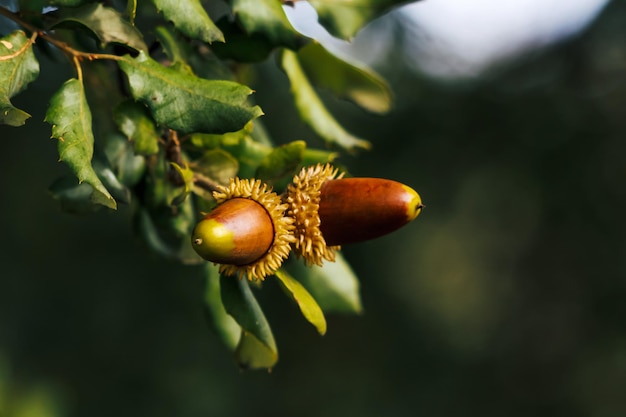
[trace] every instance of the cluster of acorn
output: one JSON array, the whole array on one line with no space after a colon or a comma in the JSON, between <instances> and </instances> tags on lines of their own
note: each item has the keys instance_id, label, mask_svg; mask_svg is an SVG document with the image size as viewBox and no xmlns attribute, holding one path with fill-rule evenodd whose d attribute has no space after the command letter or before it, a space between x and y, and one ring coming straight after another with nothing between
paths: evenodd
<instances>
[{"instance_id":1,"label":"cluster of acorn","mask_svg":"<svg viewBox=\"0 0 626 417\"><path fill-rule=\"evenodd\" d=\"M292 250L308 264L322 265L324 260L334 261L336 250L343 244L358 242L381 236L395 230L416 218L423 208L420 197L412 188L395 181L377 178L344 178L334 166L327 164L303 168L280 196L259 180L232 178L230 184L213 193L218 205L197 224L192 235L192 244L195 250L202 258L220 265L220 274L245 276L250 280L262 280L276 271Z\"/></svg>"}]
</instances>

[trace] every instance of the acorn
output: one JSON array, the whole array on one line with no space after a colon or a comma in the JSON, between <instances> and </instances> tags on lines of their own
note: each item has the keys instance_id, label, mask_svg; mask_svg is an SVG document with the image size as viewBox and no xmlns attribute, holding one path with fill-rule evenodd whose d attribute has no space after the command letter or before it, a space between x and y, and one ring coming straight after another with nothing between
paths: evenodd
<instances>
[{"instance_id":1,"label":"acorn","mask_svg":"<svg viewBox=\"0 0 626 417\"><path fill-rule=\"evenodd\" d=\"M272 219L266 210L256 201L244 198L234 198L221 204L197 224L192 237L195 250L204 258L217 263L228 263L240 266L249 264L259 259L267 253L274 240L274 231Z\"/></svg>"},{"instance_id":2,"label":"acorn","mask_svg":"<svg viewBox=\"0 0 626 417\"><path fill-rule=\"evenodd\" d=\"M419 215L423 207L420 197L416 191L401 183L388 179L359 177L361 178L347 178L327 181L322 185L318 212L320 219L320 228L325 240L328 245L340 245L373 239L390 233L409 223Z\"/></svg>"},{"instance_id":3,"label":"acorn","mask_svg":"<svg viewBox=\"0 0 626 417\"><path fill-rule=\"evenodd\" d=\"M303 169L288 187L285 199L289 205L287 215L295 219L295 235L294 252L308 264L322 265L324 260L334 261L336 251L344 244L359 242L375 238L390 233L415 219L424 207L417 192L408 186L392 180L377 178L343 178L336 168L326 164Z\"/></svg>"},{"instance_id":4,"label":"acorn","mask_svg":"<svg viewBox=\"0 0 626 417\"><path fill-rule=\"evenodd\" d=\"M245 276L250 280L261 280L275 272L289 255L290 245L295 239L292 233L294 220L285 216L287 205L282 202L280 197L259 180L236 179L231 179L229 185L213 193L218 203L217 207L204 217L195 227L191 239L193 248L203 259L220 264L219 270L221 274Z\"/></svg>"}]
</instances>

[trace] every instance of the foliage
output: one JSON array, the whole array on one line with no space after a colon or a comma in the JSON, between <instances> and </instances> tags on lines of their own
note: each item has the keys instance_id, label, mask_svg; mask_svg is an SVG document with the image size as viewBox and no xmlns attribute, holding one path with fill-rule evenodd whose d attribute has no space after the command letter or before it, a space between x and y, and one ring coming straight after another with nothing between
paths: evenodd
<instances>
[{"instance_id":1,"label":"foliage","mask_svg":"<svg viewBox=\"0 0 626 417\"><path fill-rule=\"evenodd\" d=\"M67 164L73 175L55 181L49 189L65 210L88 214L101 208L116 209L120 203L131 205L135 230L157 254L189 265L203 262L191 249L189 235L200 214L215 205L211 192L234 176L262 178L280 192L298 169L307 164L331 161L342 153L369 148L369 142L346 131L327 108L315 89L320 87L371 112L384 113L392 106L388 85L377 74L332 54L314 39L302 35L292 27L279 0L248 1L232 0L228 11L215 22L199 0L168 1L156 0L146 4L131 0L119 10L107 3L64 0L31 2L23 0L16 13L0 7L0 37L0 123L21 127L31 115L13 106L9 100L28 86L39 74L38 54L63 55L68 59L47 61L44 71L56 71L55 66L72 65L77 75L66 81L50 99L45 121L51 125L52 137L57 139L59 159ZM278 360L278 350L270 326L248 282L219 276L213 265L206 265L206 292L204 301L214 327L241 367L271 368ZM320 268L291 264L276 274L282 288L321 335L327 330L324 312L358 313L361 309L358 281L344 259L339 257L337 265ZM252 89L245 85L245 73L273 56L290 82L295 107L303 121L327 144L329 149L314 149L298 139L276 147L263 128L262 109L253 103ZM362 0L355 6L334 5L328 2L312 1L320 16L320 21L332 34L349 39L365 24L403 1L390 0ZM95 131L91 118L97 119L104 128ZM14 31L9 21L22 28Z\"/></svg>"}]
</instances>

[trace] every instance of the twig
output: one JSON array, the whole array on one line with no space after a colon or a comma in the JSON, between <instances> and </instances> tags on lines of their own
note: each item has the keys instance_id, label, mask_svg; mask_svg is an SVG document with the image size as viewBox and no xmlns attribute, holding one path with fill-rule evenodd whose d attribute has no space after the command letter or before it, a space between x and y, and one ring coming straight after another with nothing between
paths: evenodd
<instances>
[{"instance_id":1,"label":"twig","mask_svg":"<svg viewBox=\"0 0 626 417\"><path fill-rule=\"evenodd\" d=\"M108 54L90 53L80 51L72 47L68 44L56 38L44 30L33 25L24 20L16 13L14 13L0 5L0 15L5 16L33 34L32 40L34 41L36 37L35 34L55 46L68 55L73 59L75 63L85 59L89 61L101 59L115 60L117 61L122 60L125 58L115 55Z\"/></svg>"},{"instance_id":2,"label":"twig","mask_svg":"<svg viewBox=\"0 0 626 417\"><path fill-rule=\"evenodd\" d=\"M220 191L221 187L218 183L203 175L196 172L195 171L193 179L194 184L200 188L210 192Z\"/></svg>"}]
</instances>

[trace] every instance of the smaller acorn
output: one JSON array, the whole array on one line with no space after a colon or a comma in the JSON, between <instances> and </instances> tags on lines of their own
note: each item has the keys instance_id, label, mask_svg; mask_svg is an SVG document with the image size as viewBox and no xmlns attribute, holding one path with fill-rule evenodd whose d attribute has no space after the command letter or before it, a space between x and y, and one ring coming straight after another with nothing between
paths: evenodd
<instances>
[{"instance_id":1,"label":"smaller acorn","mask_svg":"<svg viewBox=\"0 0 626 417\"><path fill-rule=\"evenodd\" d=\"M228 263L239 266L250 264L265 255L273 243L274 237L274 231L272 219L264 208L256 201L244 198L234 198L221 204L197 224L192 237L195 250L203 257L217 263Z\"/></svg>"},{"instance_id":2,"label":"smaller acorn","mask_svg":"<svg viewBox=\"0 0 626 417\"><path fill-rule=\"evenodd\" d=\"M276 271L290 252L290 244L296 241L292 233L294 220L284 215L287 207L276 193L271 192L260 180L235 179L231 179L230 185L213 194L219 205L197 223L192 234L191 241L194 249L203 259L220 264L219 270L221 274L245 276L250 280L262 280Z\"/></svg>"}]
</instances>

